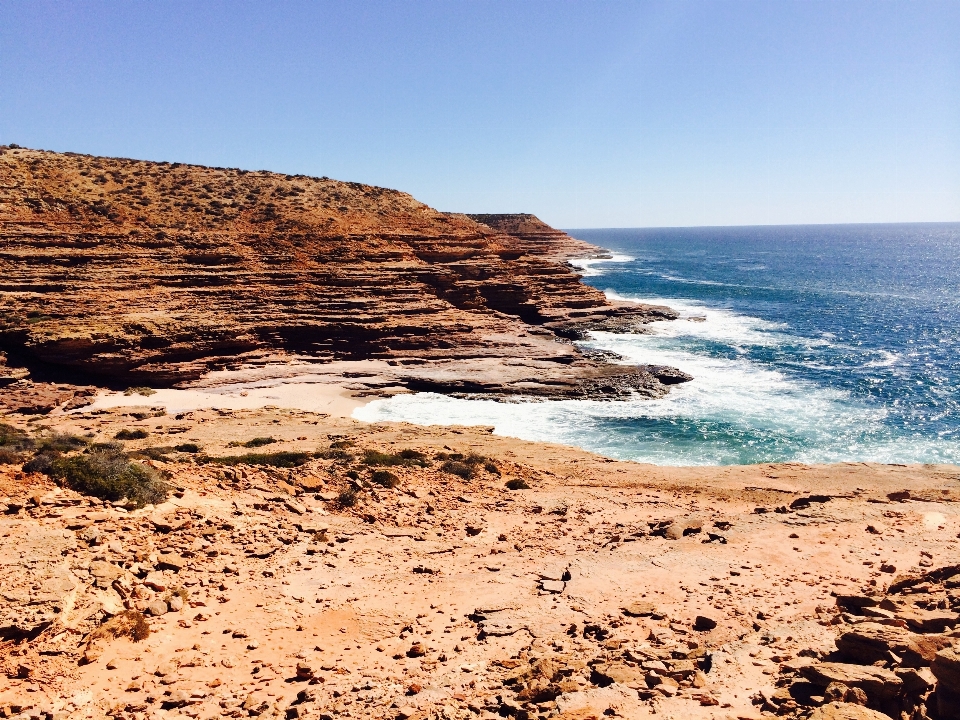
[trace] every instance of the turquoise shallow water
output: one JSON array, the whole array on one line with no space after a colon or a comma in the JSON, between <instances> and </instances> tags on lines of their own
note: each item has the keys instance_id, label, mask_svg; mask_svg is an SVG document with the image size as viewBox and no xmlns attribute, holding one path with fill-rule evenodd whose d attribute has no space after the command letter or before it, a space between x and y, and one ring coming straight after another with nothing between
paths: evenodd
<instances>
[{"instance_id":1,"label":"turquoise shallow water","mask_svg":"<svg viewBox=\"0 0 960 720\"><path fill-rule=\"evenodd\" d=\"M679 321L655 323L649 335L594 334L583 344L619 353L625 363L672 364L696 377L661 400L528 402L516 403L454 399L426 393L377 401L358 411L360 419L388 419L433 424L459 423L493 425L499 434L573 444L614 457L674 465L752 463L772 461L834 462L852 461L960 463L960 224L821 226L568 231L574 236L611 250L611 260L579 263L586 281L618 298L671 305L682 313Z\"/></svg>"}]
</instances>

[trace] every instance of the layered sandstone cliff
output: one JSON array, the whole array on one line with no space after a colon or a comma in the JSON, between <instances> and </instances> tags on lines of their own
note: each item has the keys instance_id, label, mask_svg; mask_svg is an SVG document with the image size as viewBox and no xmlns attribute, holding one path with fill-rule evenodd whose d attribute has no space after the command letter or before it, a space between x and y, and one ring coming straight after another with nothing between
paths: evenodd
<instances>
[{"instance_id":1,"label":"layered sandstone cliff","mask_svg":"<svg viewBox=\"0 0 960 720\"><path fill-rule=\"evenodd\" d=\"M593 385L663 391L655 374L590 361L559 336L575 337L579 328L640 323L672 316L667 308L612 306L602 293L584 284L562 258L598 251L528 216L471 216L438 212L400 191L329 179L11 148L0 148L0 350L10 355L10 365L80 372L97 382L173 384L196 380L209 370L297 356L317 360L385 358L400 364L459 361L532 362L512 380L519 382L532 373L567 396Z\"/></svg>"}]
</instances>

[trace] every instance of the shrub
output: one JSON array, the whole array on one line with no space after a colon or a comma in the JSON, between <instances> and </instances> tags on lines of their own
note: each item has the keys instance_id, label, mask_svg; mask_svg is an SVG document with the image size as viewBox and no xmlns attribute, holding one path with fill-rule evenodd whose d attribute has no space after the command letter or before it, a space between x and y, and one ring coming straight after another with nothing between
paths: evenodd
<instances>
[{"instance_id":1,"label":"shrub","mask_svg":"<svg viewBox=\"0 0 960 720\"><path fill-rule=\"evenodd\" d=\"M357 471L353 470L350 470L345 473L347 477L354 480L358 480L360 479L360 475Z\"/></svg>"},{"instance_id":2,"label":"shrub","mask_svg":"<svg viewBox=\"0 0 960 720\"><path fill-rule=\"evenodd\" d=\"M426 460L426 455L419 451L412 449L403 449L397 454L401 457L407 460L424 461Z\"/></svg>"},{"instance_id":3,"label":"shrub","mask_svg":"<svg viewBox=\"0 0 960 720\"><path fill-rule=\"evenodd\" d=\"M377 485L388 488L396 487L399 483L399 478L395 475L387 470L380 469L373 471L371 478L371 482Z\"/></svg>"},{"instance_id":4,"label":"shrub","mask_svg":"<svg viewBox=\"0 0 960 720\"><path fill-rule=\"evenodd\" d=\"M447 473L455 475L467 480L473 479L475 473L474 469L471 465L455 460L448 460L441 465L441 470Z\"/></svg>"},{"instance_id":5,"label":"shrub","mask_svg":"<svg viewBox=\"0 0 960 720\"><path fill-rule=\"evenodd\" d=\"M37 472L49 475L52 462L63 455L59 451L51 450L43 450L35 454L34 457L24 464L22 469L26 472Z\"/></svg>"},{"instance_id":6,"label":"shrub","mask_svg":"<svg viewBox=\"0 0 960 720\"><path fill-rule=\"evenodd\" d=\"M15 451L8 448L0 448L0 464L9 464L14 465L24 463L24 457Z\"/></svg>"},{"instance_id":7,"label":"shrub","mask_svg":"<svg viewBox=\"0 0 960 720\"><path fill-rule=\"evenodd\" d=\"M173 448L178 452L191 453L198 453L201 451L201 447L197 444L193 443L184 443L177 445Z\"/></svg>"},{"instance_id":8,"label":"shrub","mask_svg":"<svg viewBox=\"0 0 960 720\"><path fill-rule=\"evenodd\" d=\"M41 439L37 448L38 452L48 451L61 452L61 453L86 447L89 441L87 439L73 435L63 434L58 433Z\"/></svg>"},{"instance_id":9,"label":"shrub","mask_svg":"<svg viewBox=\"0 0 960 720\"><path fill-rule=\"evenodd\" d=\"M342 439L331 443L330 449L335 450L344 450L355 445L355 441L347 439Z\"/></svg>"},{"instance_id":10,"label":"shrub","mask_svg":"<svg viewBox=\"0 0 960 720\"><path fill-rule=\"evenodd\" d=\"M495 475L500 475L501 473L499 469L496 464L491 461L487 461L484 465L484 469L488 472Z\"/></svg>"},{"instance_id":11,"label":"shrub","mask_svg":"<svg viewBox=\"0 0 960 720\"><path fill-rule=\"evenodd\" d=\"M338 448L333 448L331 445L331 449L326 450L322 450L316 453L317 457L348 463L354 460L355 456L345 450Z\"/></svg>"},{"instance_id":12,"label":"shrub","mask_svg":"<svg viewBox=\"0 0 960 720\"><path fill-rule=\"evenodd\" d=\"M139 387L130 387L125 390L124 393L125 396L131 396L135 394L143 396L150 396L156 394L156 390L148 387L143 386Z\"/></svg>"},{"instance_id":13,"label":"shrub","mask_svg":"<svg viewBox=\"0 0 960 720\"><path fill-rule=\"evenodd\" d=\"M522 479L517 478L506 481L506 487L511 490L521 490L530 489L529 483Z\"/></svg>"},{"instance_id":14,"label":"shrub","mask_svg":"<svg viewBox=\"0 0 960 720\"><path fill-rule=\"evenodd\" d=\"M356 490L352 488L347 488L338 495L337 501L340 506L345 508L348 507L353 507L358 502L358 494Z\"/></svg>"},{"instance_id":15,"label":"shrub","mask_svg":"<svg viewBox=\"0 0 960 720\"><path fill-rule=\"evenodd\" d=\"M152 468L131 461L121 448L112 444L93 445L82 455L56 458L51 462L48 474L63 485L83 494L110 501L126 499L138 508L148 504L158 504L166 499L169 488Z\"/></svg>"},{"instance_id":16,"label":"shrub","mask_svg":"<svg viewBox=\"0 0 960 720\"><path fill-rule=\"evenodd\" d=\"M420 452L413 450L403 450L398 453L387 453L371 449L364 450L364 457L363 464L370 466L418 466L425 467L427 464L425 456Z\"/></svg>"},{"instance_id":17,"label":"shrub","mask_svg":"<svg viewBox=\"0 0 960 720\"><path fill-rule=\"evenodd\" d=\"M157 447L149 447L138 450L132 451L129 453L129 457L134 458L146 458L154 460L166 460L169 454L173 452L174 448L170 446L161 446Z\"/></svg>"},{"instance_id":18,"label":"shrub","mask_svg":"<svg viewBox=\"0 0 960 720\"><path fill-rule=\"evenodd\" d=\"M27 432L5 423L0 423L0 446L8 448L12 450L26 450L32 448L34 444L33 440L29 436Z\"/></svg>"},{"instance_id":19,"label":"shrub","mask_svg":"<svg viewBox=\"0 0 960 720\"><path fill-rule=\"evenodd\" d=\"M116 638L129 635L135 643L147 638L150 633L150 626L144 615L138 611L132 610L126 610L114 616L101 625L88 636L88 643L100 638Z\"/></svg>"},{"instance_id":20,"label":"shrub","mask_svg":"<svg viewBox=\"0 0 960 720\"><path fill-rule=\"evenodd\" d=\"M248 448L256 448L271 444L278 442L277 440L271 437L257 437L243 443L242 446Z\"/></svg>"},{"instance_id":21,"label":"shrub","mask_svg":"<svg viewBox=\"0 0 960 720\"><path fill-rule=\"evenodd\" d=\"M119 440L128 440L143 439L149 436L148 432L142 428L130 429L125 428L119 431L114 437Z\"/></svg>"},{"instance_id":22,"label":"shrub","mask_svg":"<svg viewBox=\"0 0 960 720\"><path fill-rule=\"evenodd\" d=\"M249 465L289 468L301 466L313 458L311 453L301 452L282 451L273 453L248 453L243 455L218 457L204 456L198 458L198 462L203 464L238 465L242 464Z\"/></svg>"},{"instance_id":23,"label":"shrub","mask_svg":"<svg viewBox=\"0 0 960 720\"><path fill-rule=\"evenodd\" d=\"M470 465L482 465L489 461L486 457L472 452L467 455L460 453L445 453L441 452L436 454L435 458L438 460L447 460L461 462Z\"/></svg>"}]
</instances>

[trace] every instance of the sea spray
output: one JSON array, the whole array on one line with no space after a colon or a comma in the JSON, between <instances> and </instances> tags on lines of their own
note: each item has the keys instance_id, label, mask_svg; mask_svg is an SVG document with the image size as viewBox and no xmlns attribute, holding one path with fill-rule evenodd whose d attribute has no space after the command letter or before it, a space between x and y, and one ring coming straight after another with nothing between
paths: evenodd
<instances>
[{"instance_id":1,"label":"sea spray","mask_svg":"<svg viewBox=\"0 0 960 720\"><path fill-rule=\"evenodd\" d=\"M672 306L681 319L651 323L642 334L592 333L582 346L616 353L624 364L662 364L678 367L696 378L657 400L509 402L460 399L423 394L379 400L355 412L355 417L435 424L450 423L494 425L498 434L572 444L614 457L673 465L717 464L792 461L960 462L960 364L960 303L960 226L855 226L779 228L714 228L638 231L572 231L575 236L613 249L609 258L574 261L586 279L614 299Z\"/></svg>"}]
</instances>

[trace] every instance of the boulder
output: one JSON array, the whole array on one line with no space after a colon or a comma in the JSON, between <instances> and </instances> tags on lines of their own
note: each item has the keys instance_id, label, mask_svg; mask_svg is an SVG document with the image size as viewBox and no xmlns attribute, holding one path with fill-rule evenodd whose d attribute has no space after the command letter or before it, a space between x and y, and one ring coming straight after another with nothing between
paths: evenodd
<instances>
[{"instance_id":1,"label":"boulder","mask_svg":"<svg viewBox=\"0 0 960 720\"><path fill-rule=\"evenodd\" d=\"M939 682L941 686L954 693L960 694L960 650L956 647L948 647L937 652L930 666L932 672Z\"/></svg>"},{"instance_id":2,"label":"boulder","mask_svg":"<svg viewBox=\"0 0 960 720\"><path fill-rule=\"evenodd\" d=\"M900 612L898 617L906 622L909 627L919 632L936 633L942 632L960 622L960 617L957 613L947 610L931 610L914 609Z\"/></svg>"},{"instance_id":3,"label":"boulder","mask_svg":"<svg viewBox=\"0 0 960 720\"><path fill-rule=\"evenodd\" d=\"M928 667L920 668L898 668L894 671L904 681L904 692L910 696L916 696L921 695L932 689L936 684L936 678Z\"/></svg>"},{"instance_id":4,"label":"boulder","mask_svg":"<svg viewBox=\"0 0 960 720\"><path fill-rule=\"evenodd\" d=\"M712 630L717 627L717 621L709 617L701 615L696 616L693 626L693 629L700 632L704 632Z\"/></svg>"},{"instance_id":5,"label":"boulder","mask_svg":"<svg viewBox=\"0 0 960 720\"><path fill-rule=\"evenodd\" d=\"M831 702L814 710L808 720L890 720L889 716L858 704L835 702Z\"/></svg>"},{"instance_id":6,"label":"boulder","mask_svg":"<svg viewBox=\"0 0 960 720\"><path fill-rule=\"evenodd\" d=\"M640 688L647 688L645 678L647 672L642 669L630 666L623 663L614 662L595 665L591 674L591 681L595 684L603 687L613 683L618 683L629 687Z\"/></svg>"},{"instance_id":7,"label":"boulder","mask_svg":"<svg viewBox=\"0 0 960 720\"><path fill-rule=\"evenodd\" d=\"M642 601L637 601L624 606L621 608L624 614L632 617L651 616L657 614L656 607L653 603Z\"/></svg>"},{"instance_id":8,"label":"boulder","mask_svg":"<svg viewBox=\"0 0 960 720\"><path fill-rule=\"evenodd\" d=\"M677 540L687 535L694 534L701 532L704 522L703 518L696 516L690 516L682 518L677 518L667 525L663 533L666 539Z\"/></svg>"},{"instance_id":9,"label":"boulder","mask_svg":"<svg viewBox=\"0 0 960 720\"><path fill-rule=\"evenodd\" d=\"M145 611L154 616L159 616L167 613L168 609L167 603L161 599L157 599L150 602L147 606Z\"/></svg>"},{"instance_id":10,"label":"boulder","mask_svg":"<svg viewBox=\"0 0 960 720\"><path fill-rule=\"evenodd\" d=\"M876 662L890 660L892 653L900 658L902 666L915 668L928 666L933 659L937 651L952 644L950 640L941 635L929 636L919 635L898 627L870 622L863 622L839 636L836 642L839 651L849 660L858 664L871 665Z\"/></svg>"},{"instance_id":11,"label":"boulder","mask_svg":"<svg viewBox=\"0 0 960 720\"><path fill-rule=\"evenodd\" d=\"M812 683L825 688L833 682L862 689L871 701L880 702L893 700L901 695L903 688L903 680L892 671L884 668L843 663L828 662L809 665L800 669L801 674Z\"/></svg>"}]
</instances>

